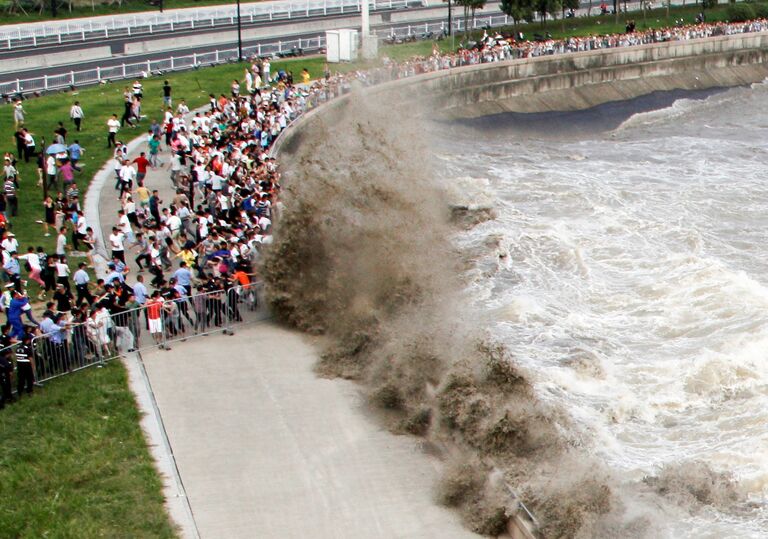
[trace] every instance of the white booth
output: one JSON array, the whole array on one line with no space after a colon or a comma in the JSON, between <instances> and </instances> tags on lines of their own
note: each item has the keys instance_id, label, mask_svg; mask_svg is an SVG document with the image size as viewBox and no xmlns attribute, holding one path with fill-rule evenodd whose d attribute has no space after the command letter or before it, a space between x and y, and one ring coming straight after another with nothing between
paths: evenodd
<instances>
[{"instance_id":1,"label":"white booth","mask_svg":"<svg viewBox=\"0 0 768 539\"><path fill-rule=\"evenodd\" d=\"M358 55L358 31L351 29L334 30L326 31L326 58L329 63L349 62L357 59Z\"/></svg>"}]
</instances>

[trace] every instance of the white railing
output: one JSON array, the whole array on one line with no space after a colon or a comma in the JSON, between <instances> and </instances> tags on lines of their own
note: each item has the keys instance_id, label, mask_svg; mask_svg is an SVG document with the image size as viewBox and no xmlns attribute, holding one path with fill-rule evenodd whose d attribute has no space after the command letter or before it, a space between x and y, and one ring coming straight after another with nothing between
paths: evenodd
<instances>
[{"instance_id":1,"label":"white railing","mask_svg":"<svg viewBox=\"0 0 768 539\"><path fill-rule=\"evenodd\" d=\"M175 10L168 12L147 12L109 17L98 17L68 21L47 21L43 23L24 24L0 29L0 51L17 48L59 44L159 33L234 25L238 19L235 5L189 10ZM362 0L304 0L300 1L260 2L241 5L241 21L246 24L316 17L360 12ZM370 0L370 7L375 10L385 10L425 6L428 0Z\"/></svg>"}]
</instances>

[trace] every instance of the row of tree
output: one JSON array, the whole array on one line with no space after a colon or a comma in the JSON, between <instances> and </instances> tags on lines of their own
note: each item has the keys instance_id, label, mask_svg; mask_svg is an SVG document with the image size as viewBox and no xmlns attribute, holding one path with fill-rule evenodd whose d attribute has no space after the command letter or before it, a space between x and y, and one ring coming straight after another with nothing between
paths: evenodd
<instances>
[{"instance_id":1,"label":"row of tree","mask_svg":"<svg viewBox=\"0 0 768 539\"><path fill-rule=\"evenodd\" d=\"M575 10L579 8L580 0L501 0L500 10L513 19L515 25L525 22L533 22L537 13L542 23L549 17L555 18L556 14L561 13L564 19L566 10ZM469 17L474 22L476 10L485 8L488 0L447 0L450 6L451 2L464 9L465 28L470 28Z\"/></svg>"},{"instance_id":2,"label":"row of tree","mask_svg":"<svg viewBox=\"0 0 768 539\"><path fill-rule=\"evenodd\" d=\"M575 10L579 8L580 0L501 0L500 9L506 14L513 19L515 25L524 22L532 23L537 12L541 21L546 21L548 16L553 18L560 12L564 19L566 10Z\"/></svg>"}]
</instances>

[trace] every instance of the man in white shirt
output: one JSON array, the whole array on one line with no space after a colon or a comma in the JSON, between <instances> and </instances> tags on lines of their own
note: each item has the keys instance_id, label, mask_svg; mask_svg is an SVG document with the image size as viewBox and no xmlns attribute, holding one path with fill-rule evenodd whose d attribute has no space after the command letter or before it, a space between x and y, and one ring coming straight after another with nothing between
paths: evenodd
<instances>
[{"instance_id":1,"label":"man in white shirt","mask_svg":"<svg viewBox=\"0 0 768 539\"><path fill-rule=\"evenodd\" d=\"M121 200L124 193L131 193L133 181L136 176L136 170L130 164L127 159L123 161L119 176L120 176L120 190L119 197Z\"/></svg>"},{"instance_id":2,"label":"man in white shirt","mask_svg":"<svg viewBox=\"0 0 768 539\"><path fill-rule=\"evenodd\" d=\"M76 127L76 131L81 131L81 122L84 117L84 113L80 105L79 101L75 101L70 110L70 117L74 122Z\"/></svg>"},{"instance_id":3,"label":"man in white shirt","mask_svg":"<svg viewBox=\"0 0 768 539\"><path fill-rule=\"evenodd\" d=\"M16 239L14 234L10 232L6 232L4 235L4 238L0 244L5 251L14 252L18 252L19 243Z\"/></svg>"},{"instance_id":4,"label":"man in white shirt","mask_svg":"<svg viewBox=\"0 0 768 539\"><path fill-rule=\"evenodd\" d=\"M119 220L118 221L118 227L120 231L124 236L128 243L131 244L135 243L135 239L130 220L123 209L118 211Z\"/></svg>"},{"instance_id":5,"label":"man in white shirt","mask_svg":"<svg viewBox=\"0 0 768 539\"><path fill-rule=\"evenodd\" d=\"M116 135L120 128L120 122L118 119L116 114L113 114L111 118L107 122L108 131L107 146L108 149L116 146Z\"/></svg>"},{"instance_id":6,"label":"man in white shirt","mask_svg":"<svg viewBox=\"0 0 768 539\"><path fill-rule=\"evenodd\" d=\"M124 246L125 236L117 227L113 227L112 232L109 237L109 241L112 251L112 258L118 258L121 262L125 263Z\"/></svg>"},{"instance_id":7,"label":"man in white shirt","mask_svg":"<svg viewBox=\"0 0 768 539\"><path fill-rule=\"evenodd\" d=\"M171 209L171 214L167 219L166 223L170 231L171 236L175 241L178 237L181 229L182 222L180 217L176 213L175 209Z\"/></svg>"},{"instance_id":8,"label":"man in white shirt","mask_svg":"<svg viewBox=\"0 0 768 539\"><path fill-rule=\"evenodd\" d=\"M62 226L59 231L57 238L56 245L56 255L61 257L66 255L66 248L67 244L66 233L67 230L66 227Z\"/></svg>"},{"instance_id":9,"label":"man in white shirt","mask_svg":"<svg viewBox=\"0 0 768 539\"><path fill-rule=\"evenodd\" d=\"M55 156L49 155L46 159L46 166L47 186L48 188L56 186L57 169Z\"/></svg>"}]
</instances>

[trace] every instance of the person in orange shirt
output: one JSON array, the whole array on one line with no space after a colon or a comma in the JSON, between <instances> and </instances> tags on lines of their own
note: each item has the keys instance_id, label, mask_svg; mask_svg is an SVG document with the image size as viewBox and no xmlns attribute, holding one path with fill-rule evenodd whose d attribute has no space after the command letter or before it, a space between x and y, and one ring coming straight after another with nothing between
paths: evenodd
<instances>
[{"instance_id":1,"label":"person in orange shirt","mask_svg":"<svg viewBox=\"0 0 768 539\"><path fill-rule=\"evenodd\" d=\"M163 323L162 322L162 312L164 301L160 294L157 290L153 292L151 297L146 304L146 308L149 330L153 338L153 339L160 349L164 349L165 348L162 342Z\"/></svg>"}]
</instances>

